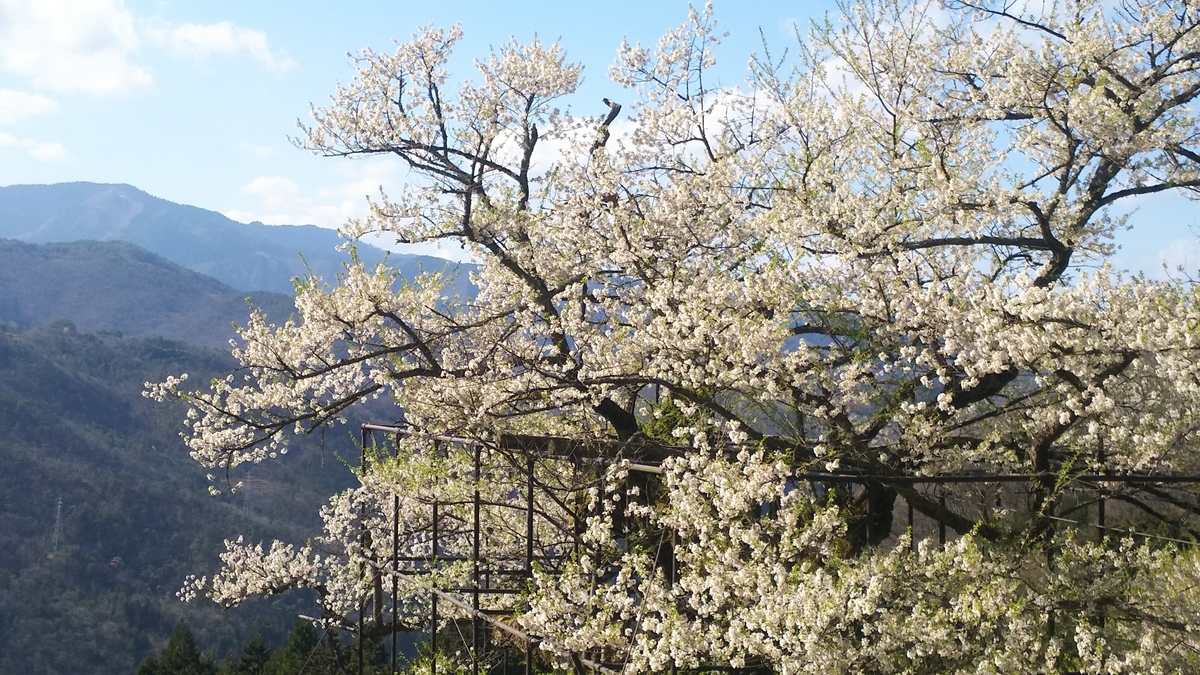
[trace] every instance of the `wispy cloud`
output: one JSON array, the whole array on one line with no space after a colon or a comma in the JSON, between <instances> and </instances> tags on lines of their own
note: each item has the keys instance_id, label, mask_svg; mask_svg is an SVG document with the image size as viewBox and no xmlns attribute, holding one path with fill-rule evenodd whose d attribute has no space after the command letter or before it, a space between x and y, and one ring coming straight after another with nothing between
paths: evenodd
<instances>
[{"instance_id":1,"label":"wispy cloud","mask_svg":"<svg viewBox=\"0 0 1200 675\"><path fill-rule=\"evenodd\" d=\"M157 43L166 47L173 55L198 60L204 60L215 55L231 56L245 55L257 61L268 70L282 72L293 68L297 64L284 54L272 48L264 32L238 26L226 21L213 24L185 24L174 26L155 21L147 23L146 33Z\"/></svg>"},{"instance_id":2,"label":"wispy cloud","mask_svg":"<svg viewBox=\"0 0 1200 675\"><path fill-rule=\"evenodd\" d=\"M6 89L0 89L0 124L11 124L30 117L58 112L59 106L56 101L44 95Z\"/></svg>"},{"instance_id":3,"label":"wispy cloud","mask_svg":"<svg viewBox=\"0 0 1200 675\"><path fill-rule=\"evenodd\" d=\"M151 69L139 60L145 46L162 48L172 56L200 60L219 55L251 58L268 70L280 72L293 68L295 63L283 53L272 47L265 33L226 22L207 24L173 24L160 19L135 15L125 5L123 0L0 0L0 69L27 77L35 87L63 93L79 92L100 95L129 95L152 87L154 80Z\"/></svg>"},{"instance_id":4,"label":"wispy cloud","mask_svg":"<svg viewBox=\"0 0 1200 675\"><path fill-rule=\"evenodd\" d=\"M276 175L258 176L244 186L241 191L255 200L258 206L248 209L231 209L223 211L224 215L240 222L260 222L273 225L296 224L313 224L329 228L338 228L352 218L365 218L369 210L367 195L377 196L382 185L385 189L399 185L404 178L405 171L397 160L384 159L377 161L345 163L339 170L343 180L332 185L314 190L308 189L291 179ZM391 236L366 236L365 242L393 251L431 255L458 261L470 260L470 255L465 250L451 244L398 245Z\"/></svg>"},{"instance_id":5,"label":"wispy cloud","mask_svg":"<svg viewBox=\"0 0 1200 675\"><path fill-rule=\"evenodd\" d=\"M64 161L70 158L70 153L60 143L49 143L20 138L8 133L0 132L0 148L12 148L24 150L29 156L39 161L47 162Z\"/></svg>"},{"instance_id":6,"label":"wispy cloud","mask_svg":"<svg viewBox=\"0 0 1200 675\"><path fill-rule=\"evenodd\" d=\"M1194 278L1200 275L1200 245L1195 238L1172 240L1167 246L1157 252L1157 269L1147 270L1148 276L1155 278L1182 276Z\"/></svg>"},{"instance_id":7,"label":"wispy cloud","mask_svg":"<svg viewBox=\"0 0 1200 675\"><path fill-rule=\"evenodd\" d=\"M274 154L274 150L269 146L247 142L243 141L235 145L234 149L241 154L257 159L264 159L270 157Z\"/></svg>"},{"instance_id":8,"label":"wispy cloud","mask_svg":"<svg viewBox=\"0 0 1200 675\"><path fill-rule=\"evenodd\" d=\"M239 221L258 221L268 224L312 224L332 228L341 227L348 219L366 217L368 210L367 195L378 195L380 185L396 185L402 169L396 161L384 160L377 162L364 162L344 167L342 182L316 189L306 189L292 179L277 175L260 175L242 187L242 193L253 198L258 205L248 210L226 210L225 215Z\"/></svg>"}]
</instances>

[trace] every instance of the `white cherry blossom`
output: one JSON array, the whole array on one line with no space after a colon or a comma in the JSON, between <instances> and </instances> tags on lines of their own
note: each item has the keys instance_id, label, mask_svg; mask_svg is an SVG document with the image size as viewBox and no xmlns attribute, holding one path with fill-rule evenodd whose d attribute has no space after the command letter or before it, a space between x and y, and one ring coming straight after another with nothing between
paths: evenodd
<instances>
[{"instance_id":1,"label":"white cherry blossom","mask_svg":"<svg viewBox=\"0 0 1200 675\"><path fill-rule=\"evenodd\" d=\"M1071 477L1090 472L1183 473L1200 471L1200 296L1192 283L1130 277L1106 266L1124 206L1135 197L1200 188L1200 6L1192 0L1061 0L1055 3L859 1L813 31L790 65L754 59L746 86L714 90L706 74L721 34L708 7L651 47L623 44L609 73L629 97L590 120L556 109L579 85L581 70L558 44L507 44L478 62L474 78L445 71L460 30L422 29L392 54L364 51L356 76L305 129L308 148L329 156L394 154L407 162L415 178L401 192L377 197L370 218L346 225L346 233L463 244L480 259L474 297L449 297L438 273L405 284L386 268L352 264L338 280L298 281L295 319L279 325L253 314L234 352L242 369L200 390L181 377L148 386L151 397L179 396L191 404L185 438L198 462L228 472L284 453L290 436L340 421L349 405L383 395L401 408L414 433L362 474L361 486L330 501L323 535L307 547L230 542L219 573L188 583L224 604L296 586L317 587L329 614L347 622L374 590L391 583L391 528L399 528L404 552L432 552L431 504L444 501L456 529L439 534L439 551L466 551L463 506L479 489L488 503L486 555L501 559L523 549L520 461L498 441L512 435L568 437L610 455L593 464L538 460L538 512L535 538L540 554L579 549L538 571L518 621L559 664L575 653L599 654L636 672L712 664L770 664L780 673L1186 672L1197 667L1200 564L1192 549L1114 535L1099 544L1073 522L1102 492ZM943 494L884 478L855 487L800 480L803 471L838 471L886 476L976 472L1037 476L1017 490L949 486ZM1103 496L1173 523L1172 538L1188 535L1200 506L1192 495L1171 488L1107 483ZM945 545L917 540L892 518L903 505L959 534ZM658 475L631 472L626 462L652 443L673 446ZM436 441L451 435L485 444L478 476L470 447ZM427 587L396 577L414 608L428 600ZM447 586L470 571L448 562L433 575ZM558 153L534 156L551 139Z\"/></svg>"}]
</instances>

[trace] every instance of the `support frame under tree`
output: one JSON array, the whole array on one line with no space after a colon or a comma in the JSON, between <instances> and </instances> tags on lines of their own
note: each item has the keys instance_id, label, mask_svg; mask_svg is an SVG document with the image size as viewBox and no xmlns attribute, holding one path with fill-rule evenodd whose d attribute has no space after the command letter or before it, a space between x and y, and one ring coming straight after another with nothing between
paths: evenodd
<instances>
[{"instance_id":1,"label":"support frame under tree","mask_svg":"<svg viewBox=\"0 0 1200 675\"><path fill-rule=\"evenodd\" d=\"M526 675L538 672L536 655L543 638L515 627L513 619L526 609L514 584L496 584L497 576L532 584L535 566L557 564L571 555L546 556L535 553L535 526L538 496L552 489L535 481L536 462L551 462L594 471L619 460L630 472L647 476L662 475L661 460L688 449L653 443L577 441L559 437L502 434L495 442L465 437L437 437L437 443L470 448L474 458L475 476L482 481L480 454L490 449L506 456L512 469L522 474L525 488L520 505L483 503L477 488L471 500L470 557L439 556L439 514L450 504L433 502L432 537L435 543L429 556L400 556L399 521L394 510L391 559L377 563L391 569L390 604L381 584L375 583L373 594L360 603L356 631L361 635L390 638L390 667L398 673L398 637L403 609L398 606L398 583L413 584L429 594L429 611L424 621L430 637L431 671L437 672L439 628L442 623L461 632L462 622L439 616L439 607L451 606L469 617L469 646L464 636L474 674L511 673L509 657L515 657ZM1053 475L1016 473L965 473L933 475L868 474L848 471L796 470L795 481L813 486L843 486L852 492L875 483L902 490L904 518L897 519L913 534L923 519L904 496L920 486L936 494L943 508L946 504L947 486L993 486L997 509L1015 490L1037 493L1059 477ZM1094 506L1096 536L1127 535L1195 546L1199 541L1109 527L1106 519L1115 486L1145 486L1162 489L1200 484L1200 475L1081 473L1069 477L1069 485L1094 496L1084 507ZM494 561L481 554L480 541L487 536L481 525L482 508L506 508L524 511L526 527L522 558ZM575 673L624 673L624 661L606 653L570 653L569 661ZM378 447L377 434L394 441L413 432L409 427L363 423L361 427L361 470L370 471L369 449ZM471 565L470 583L449 588L422 579L439 565L458 562ZM775 672L768 663L736 667L725 664L704 664L696 668L671 667L669 672L759 674ZM1089 521L1055 515L1055 499L1048 499L1049 507L1041 514L1046 530L1065 524L1090 527ZM656 559L656 565L673 579L681 572L673 553ZM927 518L936 530L939 546L948 542L947 523ZM580 499L575 500L581 506L568 534L577 535L587 512ZM577 499L596 483L585 479L567 490ZM1055 632L1055 615L1046 613L1047 631ZM480 601L509 598L506 608ZM503 661L489 664L487 656L501 652ZM399 495L393 496L393 509L399 509ZM885 538L894 539L895 523ZM1049 545L1045 555L1054 555Z\"/></svg>"}]
</instances>

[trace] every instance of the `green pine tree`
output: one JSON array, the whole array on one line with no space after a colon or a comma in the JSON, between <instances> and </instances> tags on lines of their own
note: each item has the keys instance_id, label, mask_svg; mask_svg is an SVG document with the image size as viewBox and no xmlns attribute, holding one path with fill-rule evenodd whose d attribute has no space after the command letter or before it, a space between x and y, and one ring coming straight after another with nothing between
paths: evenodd
<instances>
[{"instance_id":1,"label":"green pine tree","mask_svg":"<svg viewBox=\"0 0 1200 675\"><path fill-rule=\"evenodd\" d=\"M263 675L267 663L272 656L271 650L264 645L261 636L256 635L244 646L242 655L231 671L231 675Z\"/></svg>"},{"instance_id":2,"label":"green pine tree","mask_svg":"<svg viewBox=\"0 0 1200 675\"><path fill-rule=\"evenodd\" d=\"M137 667L136 675L216 675L217 669L211 658L200 652L190 631L183 620L180 620L159 657L149 656Z\"/></svg>"},{"instance_id":3,"label":"green pine tree","mask_svg":"<svg viewBox=\"0 0 1200 675\"><path fill-rule=\"evenodd\" d=\"M155 656L149 655L139 664L135 672L135 675L160 675L159 665Z\"/></svg>"},{"instance_id":4,"label":"green pine tree","mask_svg":"<svg viewBox=\"0 0 1200 675\"><path fill-rule=\"evenodd\" d=\"M381 640L377 639L369 639L363 646L363 666L362 673L367 674L372 674L385 672L388 659ZM358 673L359 647L357 638L344 651L347 661L347 669L354 673Z\"/></svg>"},{"instance_id":5,"label":"green pine tree","mask_svg":"<svg viewBox=\"0 0 1200 675\"><path fill-rule=\"evenodd\" d=\"M267 663L263 671L263 675L339 675L342 671L340 664L345 662L341 645L336 636L320 634L311 622L298 619L288 637L288 644L274 653Z\"/></svg>"}]
</instances>

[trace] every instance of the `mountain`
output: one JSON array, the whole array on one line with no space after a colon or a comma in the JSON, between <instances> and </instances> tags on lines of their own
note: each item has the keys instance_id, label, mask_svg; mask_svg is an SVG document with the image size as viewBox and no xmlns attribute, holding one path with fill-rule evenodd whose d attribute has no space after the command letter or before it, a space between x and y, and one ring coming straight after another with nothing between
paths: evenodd
<instances>
[{"instance_id":1,"label":"mountain","mask_svg":"<svg viewBox=\"0 0 1200 675\"><path fill-rule=\"evenodd\" d=\"M129 185L79 182L49 185L14 185L0 188L0 237L31 243L68 242L84 240L125 241L138 246L189 269L214 278L240 291L267 291L289 294L293 291L292 278L305 275L309 271L331 282L349 259L349 254L335 250L343 241L335 231L310 225L294 226L270 226L259 223L241 224L219 213L154 197ZM391 253L363 243L357 245L359 258L372 265L387 257L390 265L409 280L422 270L439 271L455 264L436 257ZM456 291L468 291L466 275L461 275Z\"/></svg>"},{"instance_id":2,"label":"mountain","mask_svg":"<svg viewBox=\"0 0 1200 675\"><path fill-rule=\"evenodd\" d=\"M317 527L315 514L328 495L354 483L354 476L319 439L303 439L285 461L253 467L248 475L235 476L249 488L239 494L211 497L206 493L206 470L191 459L177 434L184 413L181 404L156 404L141 397L142 383L186 371L200 381L227 371L233 365L229 356L177 342L80 333L60 324L16 333L0 331L0 499L0 672L35 675L131 673L145 655L158 651L179 619L187 620L202 647L222 659L238 654L243 644L259 632L270 646L279 646L296 616L312 599L293 595L257 601L223 612L211 602L180 603L174 596L187 574L213 573L223 539L245 533L252 541L277 538L300 543ZM348 434L330 434L330 443L355 460L358 452Z\"/></svg>"},{"instance_id":3,"label":"mountain","mask_svg":"<svg viewBox=\"0 0 1200 675\"><path fill-rule=\"evenodd\" d=\"M265 311L272 320L281 324L295 310L290 297L279 293L255 292L250 296L209 277L184 268L157 255L122 241L87 241L47 244L28 244L0 238L0 321L19 327L43 326L58 320L70 321L79 332L107 332L135 336L158 336L224 349L235 335L233 324L245 325L248 315L247 300Z\"/></svg>"},{"instance_id":4,"label":"mountain","mask_svg":"<svg viewBox=\"0 0 1200 675\"><path fill-rule=\"evenodd\" d=\"M313 272L331 280L349 255L336 252L337 234L314 227L243 225L210 211L172 204L125 185L76 184L0 188L0 491L0 673L78 674L130 673L145 655L159 651L179 619L186 620L201 647L220 659L236 656L249 638L260 632L269 647L280 645L298 613L311 609L312 597L294 594L255 600L222 613L212 602L180 603L174 596L187 574L212 574L224 538L245 534L252 541L281 539L298 544L320 529L315 515L328 496L353 484L358 449L351 430L359 421L389 421L396 412L385 402L351 411L349 427L299 440L285 460L252 467L232 477L248 487L239 494L209 497L204 469L191 459L178 434L184 422L183 405L154 403L141 396L144 383L187 371L198 384L236 368L225 343L247 316L246 296L278 324L292 313L290 276L306 273L301 254ZM409 279L418 268L443 269L445 260L392 254L387 260ZM367 262L384 258L381 250L361 246L359 255ZM466 274L459 274L459 290L468 289Z\"/></svg>"}]
</instances>

